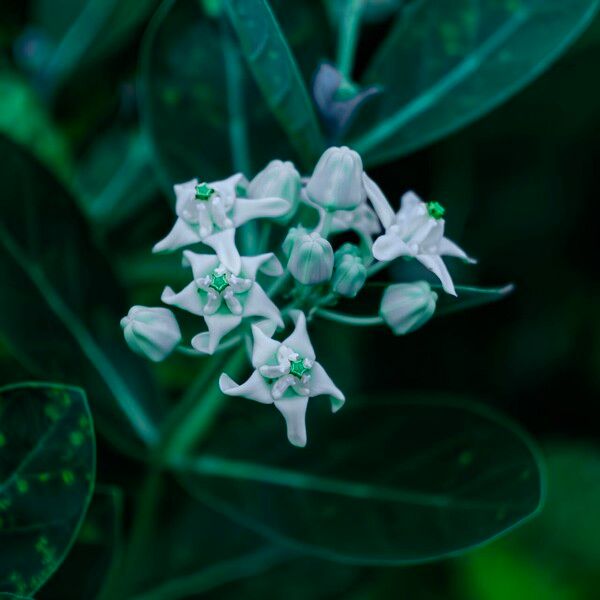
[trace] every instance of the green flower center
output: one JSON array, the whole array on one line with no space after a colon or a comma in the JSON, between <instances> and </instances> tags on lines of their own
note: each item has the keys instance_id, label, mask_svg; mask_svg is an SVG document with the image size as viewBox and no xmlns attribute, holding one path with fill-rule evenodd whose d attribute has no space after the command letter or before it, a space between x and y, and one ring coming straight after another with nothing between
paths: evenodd
<instances>
[{"instance_id":1,"label":"green flower center","mask_svg":"<svg viewBox=\"0 0 600 600\"><path fill-rule=\"evenodd\" d=\"M219 293L226 289L229 285L227 273L220 273L214 272L210 275L211 281L208 287L210 287Z\"/></svg>"},{"instance_id":2,"label":"green flower center","mask_svg":"<svg viewBox=\"0 0 600 600\"><path fill-rule=\"evenodd\" d=\"M445 209L440 203L436 202L428 202L427 207L429 216L437 220L441 219L445 213Z\"/></svg>"},{"instance_id":3,"label":"green flower center","mask_svg":"<svg viewBox=\"0 0 600 600\"><path fill-rule=\"evenodd\" d=\"M201 201L206 201L210 199L210 198L215 192L214 188L209 187L207 183L203 182L195 187L195 199Z\"/></svg>"},{"instance_id":4,"label":"green flower center","mask_svg":"<svg viewBox=\"0 0 600 600\"><path fill-rule=\"evenodd\" d=\"M306 372L310 371L310 368L304 365L304 358L300 357L297 360L293 361L290 360L290 374L300 379L301 379Z\"/></svg>"}]
</instances>

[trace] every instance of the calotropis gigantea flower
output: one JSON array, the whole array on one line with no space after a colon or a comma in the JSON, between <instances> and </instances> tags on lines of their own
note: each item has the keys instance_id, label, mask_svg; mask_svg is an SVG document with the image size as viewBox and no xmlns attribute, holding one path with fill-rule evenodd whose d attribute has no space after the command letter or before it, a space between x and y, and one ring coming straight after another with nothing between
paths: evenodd
<instances>
[{"instance_id":1,"label":"calotropis gigantea flower","mask_svg":"<svg viewBox=\"0 0 600 600\"><path fill-rule=\"evenodd\" d=\"M390 285L386 289L381 302L380 315L396 335L403 335L416 330L423 326L434 314L438 296L424 280L412 283L403 283Z\"/></svg>"},{"instance_id":2,"label":"calotropis gigantea flower","mask_svg":"<svg viewBox=\"0 0 600 600\"><path fill-rule=\"evenodd\" d=\"M240 257L234 242L236 228L250 220L263 217L277 217L286 213L290 208L290 203L283 198L275 197L249 199L237 197L237 187L243 180L243 175L239 173L224 180L208 183L199 183L197 179L175 185L177 220L169 234L154 246L153 252L172 251L191 244L201 242L213 249L224 266L234 274L238 274L241 268Z\"/></svg>"},{"instance_id":3,"label":"calotropis gigantea flower","mask_svg":"<svg viewBox=\"0 0 600 600\"><path fill-rule=\"evenodd\" d=\"M389 261L401 256L414 257L439 278L445 291L450 294L457 295L450 275L441 257L446 256L457 257L469 262L475 262L467 256L465 252L450 240L444 237L445 222L443 218L445 210L438 202L425 203L413 192L406 193L402 197L400 210L395 214L381 190L366 174L364 180L367 193L385 229L385 233L376 239L373 246L373 255L377 260Z\"/></svg>"},{"instance_id":4,"label":"calotropis gigantea flower","mask_svg":"<svg viewBox=\"0 0 600 600\"><path fill-rule=\"evenodd\" d=\"M273 403L285 418L288 438L292 444L302 447L306 445L306 434L305 415L309 397L329 394L333 413L341 408L345 400L343 393L337 388L323 368L315 359L315 353L307 333L304 313L297 311L291 311L295 322L295 329L285 340L279 342L269 337L258 327L253 325L252 329L254 341L252 357L253 373L247 381L239 385L223 372L218 382L223 393L232 396L241 396L263 403L269 404Z\"/></svg>"},{"instance_id":5,"label":"calotropis gigantea flower","mask_svg":"<svg viewBox=\"0 0 600 600\"><path fill-rule=\"evenodd\" d=\"M249 184L247 192L249 198L253 198L258 199L272 197L283 198L289 202L289 209L283 219L288 220L292 217L294 213L300 198L301 182L301 178L293 163L289 161L273 160L261 171L255 176Z\"/></svg>"},{"instance_id":6,"label":"calotropis gigantea flower","mask_svg":"<svg viewBox=\"0 0 600 600\"><path fill-rule=\"evenodd\" d=\"M276 326L282 327L283 323L279 310L256 281L258 270L270 276L279 276L283 270L277 258L272 253L268 253L250 257L241 257L241 265L239 273L235 274L224 265L217 256L184 251L184 258L191 266L193 274L193 281L177 294L169 286L164 289L161 299L164 303L181 308L204 318L208 331L197 334L191 341L192 346L199 352L211 354L215 351L222 338L240 325L243 319L253 317L260 317L272 322Z\"/></svg>"},{"instance_id":7,"label":"calotropis gigantea flower","mask_svg":"<svg viewBox=\"0 0 600 600\"><path fill-rule=\"evenodd\" d=\"M181 340L181 332L175 317L169 309L162 307L155 307L133 306L129 311L127 316L123 317L120 322L126 342L133 351L155 362L161 361L169 355Z\"/></svg>"}]
</instances>

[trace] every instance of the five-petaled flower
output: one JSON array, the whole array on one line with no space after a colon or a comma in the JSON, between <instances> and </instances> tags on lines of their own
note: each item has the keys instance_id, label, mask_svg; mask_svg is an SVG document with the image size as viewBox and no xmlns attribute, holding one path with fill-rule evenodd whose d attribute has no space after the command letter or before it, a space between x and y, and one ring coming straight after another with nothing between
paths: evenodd
<instances>
[{"instance_id":1,"label":"five-petaled flower","mask_svg":"<svg viewBox=\"0 0 600 600\"><path fill-rule=\"evenodd\" d=\"M277 217L285 214L291 207L290 202L284 198L274 197L249 199L238 196L238 188L244 184L244 176L239 173L224 180L208 183L199 183L197 179L175 185L177 220L168 235L154 246L153 252L171 251L196 243L201 242L213 249L224 267L233 273L238 274L241 268L240 256L234 241L236 228L253 219L267 217Z\"/></svg>"},{"instance_id":2,"label":"five-petaled flower","mask_svg":"<svg viewBox=\"0 0 600 600\"><path fill-rule=\"evenodd\" d=\"M223 265L217 256L184 251L184 260L191 266L193 273L193 281L177 294L169 286L164 289L161 299L164 303L181 308L204 318L209 331L197 334L191 341L192 346L200 352L210 354L215 351L223 337L239 326L244 318L257 317L270 321L275 326L282 328L283 324L279 310L256 281L256 274L260 271L269 276L279 276L283 271L281 265L272 252L251 257L241 257L240 270L238 274L234 274Z\"/></svg>"},{"instance_id":3,"label":"five-petaled flower","mask_svg":"<svg viewBox=\"0 0 600 600\"><path fill-rule=\"evenodd\" d=\"M223 393L232 396L241 396L263 403L269 404L273 403L285 418L288 438L292 444L302 447L306 445L307 438L306 434L305 415L309 397L329 394L333 413L341 408L345 400L343 393L338 389L322 367L315 359L315 353L307 333L305 314L299 311L290 311L295 323L295 329L282 343L269 337L256 325L252 326L253 340L252 363L254 370L249 379L239 385L223 372L218 382Z\"/></svg>"},{"instance_id":4,"label":"five-petaled flower","mask_svg":"<svg viewBox=\"0 0 600 600\"><path fill-rule=\"evenodd\" d=\"M442 217L445 211L438 202L425 203L413 192L405 193L402 197L400 210L395 214L392 208L380 189L368 176L364 174L364 181L367 193L385 229L385 233L375 240L372 251L375 258L381 261L389 261L401 256L414 257L439 278L445 291L450 294L456 295L452 279L441 257L446 256L457 257L471 263L475 262L461 248L444 236L445 221Z\"/></svg>"}]
</instances>

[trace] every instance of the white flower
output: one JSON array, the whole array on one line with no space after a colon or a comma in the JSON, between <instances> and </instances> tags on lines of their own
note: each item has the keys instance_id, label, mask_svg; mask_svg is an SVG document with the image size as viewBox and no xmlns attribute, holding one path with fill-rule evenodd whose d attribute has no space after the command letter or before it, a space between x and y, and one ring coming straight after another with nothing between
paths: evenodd
<instances>
[{"instance_id":1,"label":"white flower","mask_svg":"<svg viewBox=\"0 0 600 600\"><path fill-rule=\"evenodd\" d=\"M289 201L289 210L285 217L287 219L291 218L299 202L301 186L301 177L291 161L273 160L261 171L255 176L248 186L248 198L279 197Z\"/></svg>"},{"instance_id":2,"label":"white flower","mask_svg":"<svg viewBox=\"0 0 600 600\"><path fill-rule=\"evenodd\" d=\"M239 273L235 274L224 265L216 255L200 254L185 250L183 254L185 262L190 264L193 272L193 281L177 294L169 286L164 289L161 299L164 303L175 306L203 317L209 330L197 335L191 341L192 346L200 352L211 354L215 351L222 338L240 325L243 319L253 317L263 317L281 328L283 324L279 310L256 281L257 272L260 271L270 276L282 275L283 270L277 258L271 253L250 257L241 257L241 267Z\"/></svg>"},{"instance_id":3,"label":"white flower","mask_svg":"<svg viewBox=\"0 0 600 600\"><path fill-rule=\"evenodd\" d=\"M254 371L247 381L239 385L223 372L218 382L223 393L232 396L241 396L266 404L273 403L285 418L288 438L292 444L302 447L306 445L306 434L305 415L309 397L329 394L333 413L341 408L345 400L343 393L336 387L323 368L315 359L315 353L307 333L304 313L293 310L292 315L295 321L295 330L281 343L269 337L257 326L253 325L252 329L254 341L252 359Z\"/></svg>"},{"instance_id":4,"label":"white flower","mask_svg":"<svg viewBox=\"0 0 600 600\"><path fill-rule=\"evenodd\" d=\"M389 261L401 256L413 256L439 278L445 291L450 294L456 295L452 280L441 256L451 256L460 258L471 263L476 262L469 258L464 251L444 236L445 222L443 218L444 210L436 201L426 204L413 191L403 195L400 209L396 215L380 189L366 174L364 180L368 195L385 229L385 233L376 239L373 246L373 255L377 260Z\"/></svg>"},{"instance_id":5,"label":"white flower","mask_svg":"<svg viewBox=\"0 0 600 600\"><path fill-rule=\"evenodd\" d=\"M380 233L381 227L377 216L373 209L366 204L366 202L362 202L358 207L353 210L341 210L333 212L331 231L333 233L341 233L345 231L353 230L363 237L369 239L374 235Z\"/></svg>"},{"instance_id":6,"label":"white flower","mask_svg":"<svg viewBox=\"0 0 600 600\"><path fill-rule=\"evenodd\" d=\"M290 202L278 197L256 199L238 198L236 187L243 179L243 175L239 173L224 180L208 183L199 183L196 179L180 184L175 185L177 221L168 235L154 246L153 252L171 251L200 241L213 249L224 266L234 274L238 274L241 268L240 257L234 242L235 229L250 220L263 217L277 217L286 213L290 208Z\"/></svg>"},{"instance_id":7,"label":"white flower","mask_svg":"<svg viewBox=\"0 0 600 600\"><path fill-rule=\"evenodd\" d=\"M317 232L300 233L296 238L293 243L288 262L288 269L292 276L301 283L311 285L329 280L332 274L334 262L334 254L331 244Z\"/></svg>"},{"instance_id":8,"label":"white flower","mask_svg":"<svg viewBox=\"0 0 600 600\"><path fill-rule=\"evenodd\" d=\"M397 284L391 285L386 289L381 302L380 314L386 323L396 335L403 335L416 330L422 326L433 316L436 307L437 295L426 281Z\"/></svg>"},{"instance_id":9,"label":"white flower","mask_svg":"<svg viewBox=\"0 0 600 600\"><path fill-rule=\"evenodd\" d=\"M123 329L125 339L130 348L135 352L156 362L161 361L169 355L181 340L181 333L175 317L171 311L163 307L155 307L133 306L126 317L122 318L120 324Z\"/></svg>"}]
</instances>

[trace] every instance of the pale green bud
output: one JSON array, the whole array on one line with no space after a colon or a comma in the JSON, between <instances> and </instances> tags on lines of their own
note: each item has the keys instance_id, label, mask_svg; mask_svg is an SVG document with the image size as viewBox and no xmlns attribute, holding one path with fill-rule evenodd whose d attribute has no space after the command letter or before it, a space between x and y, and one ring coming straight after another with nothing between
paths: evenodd
<instances>
[{"instance_id":1,"label":"pale green bud","mask_svg":"<svg viewBox=\"0 0 600 600\"><path fill-rule=\"evenodd\" d=\"M169 355L181 340L181 333L174 314L168 309L161 307L153 307L133 306L129 311L128 315L121 320L120 324L123 329L125 339L130 348L135 352L156 362L161 361Z\"/></svg>"},{"instance_id":2,"label":"pale green bud","mask_svg":"<svg viewBox=\"0 0 600 600\"><path fill-rule=\"evenodd\" d=\"M383 296L380 309L380 315L396 335L403 335L419 328L431 318L435 310L438 295L430 289L428 282L420 281L413 283L395 284L388 287Z\"/></svg>"},{"instance_id":3,"label":"pale green bud","mask_svg":"<svg viewBox=\"0 0 600 600\"><path fill-rule=\"evenodd\" d=\"M307 235L307 230L301 226L290 228L284 240L282 245L282 249L285 255L289 257L291 253L295 243L299 237Z\"/></svg>"},{"instance_id":4,"label":"pale green bud","mask_svg":"<svg viewBox=\"0 0 600 600\"><path fill-rule=\"evenodd\" d=\"M286 199L290 204L290 209L295 208L299 201L301 185L300 175L291 161L273 160L261 171L253 178L248 187L248 198L267 198L276 197Z\"/></svg>"},{"instance_id":5,"label":"pale green bud","mask_svg":"<svg viewBox=\"0 0 600 600\"><path fill-rule=\"evenodd\" d=\"M334 261L336 268L341 262L345 256L349 255L355 257L360 257L361 255L360 249L354 244L346 242L336 250L334 257Z\"/></svg>"},{"instance_id":6,"label":"pale green bud","mask_svg":"<svg viewBox=\"0 0 600 600\"><path fill-rule=\"evenodd\" d=\"M360 257L347 253L338 260L336 260L336 265L333 277L333 291L342 296L351 298L355 297L364 285L367 277L367 270Z\"/></svg>"},{"instance_id":7,"label":"pale green bud","mask_svg":"<svg viewBox=\"0 0 600 600\"><path fill-rule=\"evenodd\" d=\"M330 243L316 232L299 236L295 241L293 245L288 263L288 269L295 279L304 284L315 284L327 281L331 278L334 261L333 249Z\"/></svg>"},{"instance_id":8,"label":"pale green bud","mask_svg":"<svg viewBox=\"0 0 600 600\"><path fill-rule=\"evenodd\" d=\"M360 154L344 146L339 148L335 147L328 148L320 158L306 187L306 191L309 199L326 210L352 210L361 204L365 199L366 195L362 180L363 166Z\"/></svg>"}]
</instances>

